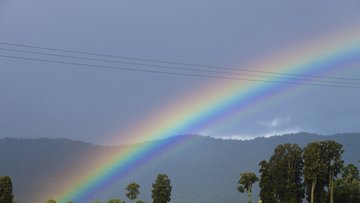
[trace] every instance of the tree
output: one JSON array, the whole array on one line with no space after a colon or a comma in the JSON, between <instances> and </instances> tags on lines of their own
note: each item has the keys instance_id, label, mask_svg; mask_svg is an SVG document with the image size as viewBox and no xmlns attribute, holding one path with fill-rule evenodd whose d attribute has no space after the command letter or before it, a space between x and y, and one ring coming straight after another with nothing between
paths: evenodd
<instances>
[{"instance_id":1,"label":"tree","mask_svg":"<svg viewBox=\"0 0 360 203\"><path fill-rule=\"evenodd\" d=\"M310 196L311 202L330 201L328 202L333 203L334 183L334 178L340 173L343 166L343 160L341 159L341 155L343 152L342 145L334 141L329 140L327 141L321 141L310 143L305 147L304 152L304 170L305 182L308 188L311 188ZM328 193L323 189L326 185L328 189ZM309 194L309 189L308 190L308 196Z\"/></svg>"},{"instance_id":2,"label":"tree","mask_svg":"<svg viewBox=\"0 0 360 203\"><path fill-rule=\"evenodd\" d=\"M14 196L13 194L13 190L11 178L8 176L0 176L0 202L3 203L12 203L13 201Z\"/></svg>"},{"instance_id":3,"label":"tree","mask_svg":"<svg viewBox=\"0 0 360 203\"><path fill-rule=\"evenodd\" d=\"M262 202L271 203L275 203L276 201L274 195L274 190L272 182L273 182L273 178L271 175L270 167L268 162L264 160L262 161L261 161L259 165L260 167L259 171L261 175L260 176L260 180L259 184L260 190L260 198Z\"/></svg>"},{"instance_id":4,"label":"tree","mask_svg":"<svg viewBox=\"0 0 360 203\"><path fill-rule=\"evenodd\" d=\"M170 201L171 200L171 196L172 186L170 185L170 181L169 177L165 174L159 174L157 177L156 181L152 185L152 195L153 203L166 203Z\"/></svg>"},{"instance_id":5,"label":"tree","mask_svg":"<svg viewBox=\"0 0 360 203\"><path fill-rule=\"evenodd\" d=\"M56 201L52 199L51 199L46 202L48 203L56 203Z\"/></svg>"},{"instance_id":6,"label":"tree","mask_svg":"<svg viewBox=\"0 0 360 203\"><path fill-rule=\"evenodd\" d=\"M256 175L256 174L251 172L247 172L245 173L241 173L240 175L240 179L238 182L238 191L242 193L246 192L248 195L248 203L251 203L252 201L252 186L255 182L259 181L259 179Z\"/></svg>"},{"instance_id":7,"label":"tree","mask_svg":"<svg viewBox=\"0 0 360 203\"><path fill-rule=\"evenodd\" d=\"M147 203L141 200L137 200L136 203Z\"/></svg>"},{"instance_id":8,"label":"tree","mask_svg":"<svg viewBox=\"0 0 360 203\"><path fill-rule=\"evenodd\" d=\"M140 185L134 182L127 184L126 191L127 191L126 196L133 202L135 201L137 197L140 193L139 191Z\"/></svg>"},{"instance_id":9,"label":"tree","mask_svg":"<svg viewBox=\"0 0 360 203\"><path fill-rule=\"evenodd\" d=\"M111 199L106 202L108 203L124 203L126 202L120 199Z\"/></svg>"},{"instance_id":10,"label":"tree","mask_svg":"<svg viewBox=\"0 0 360 203\"><path fill-rule=\"evenodd\" d=\"M345 181L343 182L349 183L353 182L355 180L359 180L359 169L353 164L348 164L347 166L343 168L342 179Z\"/></svg>"},{"instance_id":11,"label":"tree","mask_svg":"<svg viewBox=\"0 0 360 203\"><path fill-rule=\"evenodd\" d=\"M302 202L304 195L302 184L303 161L302 158L302 149L296 144L280 144L275 148L274 152L269 161L270 167L271 176L273 177L272 182L275 199L279 202L293 203L297 203Z\"/></svg>"},{"instance_id":12,"label":"tree","mask_svg":"<svg viewBox=\"0 0 360 203\"><path fill-rule=\"evenodd\" d=\"M322 146L322 153L326 168L326 174L328 178L328 182L327 185L329 189L329 195L330 203L334 202L333 198L334 190L334 178L340 173L342 168L343 168L343 161L341 157L342 153L344 152L342 148L342 145L334 141L330 140L326 141L321 142Z\"/></svg>"},{"instance_id":13,"label":"tree","mask_svg":"<svg viewBox=\"0 0 360 203\"><path fill-rule=\"evenodd\" d=\"M259 172L261 173L259 187L260 185L260 197L262 201L271 203L274 202L278 202L295 203L302 202L304 195L302 180L303 165L302 154L302 149L298 145L294 144L281 144L276 147L273 154L268 162L264 161L260 162L260 168Z\"/></svg>"},{"instance_id":14,"label":"tree","mask_svg":"<svg viewBox=\"0 0 360 203\"><path fill-rule=\"evenodd\" d=\"M354 165L350 164L343 168L343 170L342 177L337 179L334 184L334 202L339 203L349 203L360 202L360 185L359 172L358 168Z\"/></svg>"},{"instance_id":15,"label":"tree","mask_svg":"<svg viewBox=\"0 0 360 203\"><path fill-rule=\"evenodd\" d=\"M323 177L325 172L324 172L326 167L325 164L322 159L322 155L321 146L320 142L312 142L314 143L309 143L304 149L303 157L304 161L304 174L305 182L307 185L308 192L308 196L310 196L310 203L314 203L315 199L315 190L318 183ZM310 190L309 192L309 188L311 188Z\"/></svg>"}]
</instances>

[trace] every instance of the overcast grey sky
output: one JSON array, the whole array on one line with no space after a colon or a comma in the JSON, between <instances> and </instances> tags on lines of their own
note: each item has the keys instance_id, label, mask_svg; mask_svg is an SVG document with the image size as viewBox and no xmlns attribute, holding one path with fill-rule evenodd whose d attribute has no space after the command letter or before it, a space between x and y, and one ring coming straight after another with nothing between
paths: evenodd
<instances>
[{"instance_id":1,"label":"overcast grey sky","mask_svg":"<svg viewBox=\"0 0 360 203\"><path fill-rule=\"evenodd\" d=\"M281 0L270 1L236 0L217 1L201 0L143 0L108 0L104 1L84 0L0 0L0 42L4 42L132 57L232 67L245 66L279 51L353 27L360 27L360 0L301 1L296 2ZM221 79L216 79L145 73L141 72L87 68L77 66L0 58L0 137L56 137L76 139L94 143L109 144L108 138L137 122L155 111L199 87L217 83ZM306 131L324 134L360 131L360 89L309 87L298 87L278 98L274 98L266 104L256 107L245 117L236 117L227 123L219 123L212 128L202 130L204 134L217 137L235 137L247 138L292 132ZM360 79L360 58L355 64L351 64L352 69L340 71L340 76ZM22 56L26 54L0 50L0 54ZM131 65L120 65L126 67Z\"/></svg>"}]
</instances>

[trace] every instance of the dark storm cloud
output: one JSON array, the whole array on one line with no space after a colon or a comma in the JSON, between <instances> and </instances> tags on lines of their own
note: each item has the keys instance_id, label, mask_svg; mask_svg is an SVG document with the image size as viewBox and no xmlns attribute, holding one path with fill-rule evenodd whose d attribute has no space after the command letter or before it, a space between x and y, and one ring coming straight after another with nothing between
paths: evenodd
<instances>
[{"instance_id":1,"label":"dark storm cloud","mask_svg":"<svg viewBox=\"0 0 360 203\"><path fill-rule=\"evenodd\" d=\"M0 4L0 41L125 56L225 66L240 66L254 61L284 48L352 26L360 25L359 4L354 1L327 1L325 5L319 2L307 1L297 2L279 1L265 2L243 1L154 1L90 1L86 0L74 1L69 0L55 1L20 0L7 1L3 0ZM101 70L94 68L85 69L72 66L47 63L29 62L0 58L0 137L12 136L17 137L66 137L100 143L106 143L106 136L119 132L136 122L200 86L211 84L214 80L201 78L160 75L127 71ZM272 131L281 132L292 130L305 130L323 133L359 131L358 125L360 94L355 94L353 90L315 88L300 93L294 88L294 93L259 112L255 111L240 123L222 127L225 130L208 129L220 136L243 134L253 136L263 135ZM360 77L359 70L343 73L345 77ZM290 119L286 122L275 123L286 118ZM0 54L10 54L2 50ZM272 120L274 125L270 129Z\"/></svg>"}]
</instances>

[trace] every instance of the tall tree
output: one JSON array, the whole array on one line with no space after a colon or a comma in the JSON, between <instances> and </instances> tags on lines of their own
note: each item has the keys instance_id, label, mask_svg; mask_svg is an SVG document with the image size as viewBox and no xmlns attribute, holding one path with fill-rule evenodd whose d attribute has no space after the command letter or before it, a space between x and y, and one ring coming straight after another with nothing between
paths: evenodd
<instances>
[{"instance_id":1,"label":"tall tree","mask_svg":"<svg viewBox=\"0 0 360 203\"><path fill-rule=\"evenodd\" d=\"M172 186L171 186L169 177L165 174L159 174L157 177L156 181L152 185L152 195L153 203L166 203L170 201L171 200L171 196Z\"/></svg>"},{"instance_id":2,"label":"tall tree","mask_svg":"<svg viewBox=\"0 0 360 203\"><path fill-rule=\"evenodd\" d=\"M271 174L269 163L267 161L263 160L264 161L261 161L259 165L260 167L259 171L261 175L260 176L260 180L259 185L260 189L260 193L259 195L262 202L271 203L275 203L276 201L274 195L273 178Z\"/></svg>"},{"instance_id":3,"label":"tall tree","mask_svg":"<svg viewBox=\"0 0 360 203\"><path fill-rule=\"evenodd\" d=\"M248 195L248 203L251 203L252 201L252 187L255 182L259 181L259 179L256 175L255 173L249 172L245 172L247 173L242 173L240 174L240 178L238 182L238 191L242 193L246 192Z\"/></svg>"},{"instance_id":4,"label":"tall tree","mask_svg":"<svg viewBox=\"0 0 360 203\"><path fill-rule=\"evenodd\" d=\"M278 202L295 203L302 202L304 195L302 180L303 165L302 156L302 149L298 145L294 144L281 144L276 147L273 154L268 162L264 161L260 162L260 168L259 172L261 173L260 188L260 196L262 201L267 202Z\"/></svg>"},{"instance_id":5,"label":"tall tree","mask_svg":"<svg viewBox=\"0 0 360 203\"><path fill-rule=\"evenodd\" d=\"M133 202L135 201L137 197L140 193L139 191L140 185L134 182L127 184L126 191L127 191L126 196Z\"/></svg>"},{"instance_id":6,"label":"tall tree","mask_svg":"<svg viewBox=\"0 0 360 203\"><path fill-rule=\"evenodd\" d=\"M309 143L304 149L303 157L304 161L304 174L305 182L307 185L308 192L308 196L310 196L310 202L313 203L315 202L315 190L317 185L319 181L323 180L326 168L325 164L322 159L322 155L321 146L320 142L312 142L314 143Z\"/></svg>"},{"instance_id":7,"label":"tall tree","mask_svg":"<svg viewBox=\"0 0 360 203\"><path fill-rule=\"evenodd\" d=\"M302 202L303 196L304 198L302 183L303 162L302 157L302 149L296 144L282 144L275 147L274 153L270 159L271 174L274 177L272 183L274 187L274 195L277 201L287 203L297 203Z\"/></svg>"},{"instance_id":8,"label":"tall tree","mask_svg":"<svg viewBox=\"0 0 360 203\"><path fill-rule=\"evenodd\" d=\"M334 190L334 178L340 173L342 168L343 168L343 161L341 157L342 153L344 152L342 148L342 145L334 141L330 140L326 141L321 142L322 146L322 153L326 168L326 174L328 178L328 182L327 185L329 189L329 195L330 203L334 202L333 198Z\"/></svg>"},{"instance_id":9,"label":"tall tree","mask_svg":"<svg viewBox=\"0 0 360 203\"><path fill-rule=\"evenodd\" d=\"M309 188L311 188L310 197L312 203L316 200L317 202L322 201L328 201L331 203L333 203L334 183L334 178L340 173L343 166L343 161L341 157L343 152L342 145L334 141L329 140L327 141L321 141L310 143L305 147L304 152L304 171L305 181L309 192ZM324 187L328 187L328 192L324 191Z\"/></svg>"},{"instance_id":10,"label":"tall tree","mask_svg":"<svg viewBox=\"0 0 360 203\"><path fill-rule=\"evenodd\" d=\"M12 203L13 201L14 196L13 194L13 190L11 178L8 176L0 176L0 203Z\"/></svg>"}]
</instances>

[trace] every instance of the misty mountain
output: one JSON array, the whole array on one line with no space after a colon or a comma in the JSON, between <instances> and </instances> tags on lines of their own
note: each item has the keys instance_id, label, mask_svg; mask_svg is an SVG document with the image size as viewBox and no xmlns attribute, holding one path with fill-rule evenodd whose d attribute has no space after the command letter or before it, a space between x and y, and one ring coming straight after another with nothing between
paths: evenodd
<instances>
[{"instance_id":1,"label":"misty mountain","mask_svg":"<svg viewBox=\"0 0 360 203\"><path fill-rule=\"evenodd\" d=\"M261 160L268 159L277 145L287 143L296 143L303 147L308 143L317 140L333 140L342 144L345 151L343 155L344 162L357 164L360 157L360 133L338 134L330 136L324 136L306 133L299 133L267 138L257 138L249 141L231 140L225 140L193 135L197 141L183 148L171 150L155 159L149 164L119 180L113 189L94 195L92 200L105 200L116 197L126 200L124 188L130 182L135 181L141 185L139 198L151 203L151 185L159 173L165 173L169 175L173 189L171 202L180 203L186 202L190 203L245 202L246 194L241 194L236 190L240 172L252 171L258 173L258 165ZM120 149L137 146L126 145L109 147L95 145L78 141L63 139L23 139L5 138L0 140L0 175L7 175L12 178L15 196L17 203L40 203L51 197L44 197L42 192L57 184L64 177L60 176L67 170L69 175L83 160L114 153ZM257 183L254 193L254 200L258 199L258 188ZM158 140L152 142L164 142L169 140ZM167 139L176 139L180 137L173 137Z\"/></svg>"}]
</instances>

